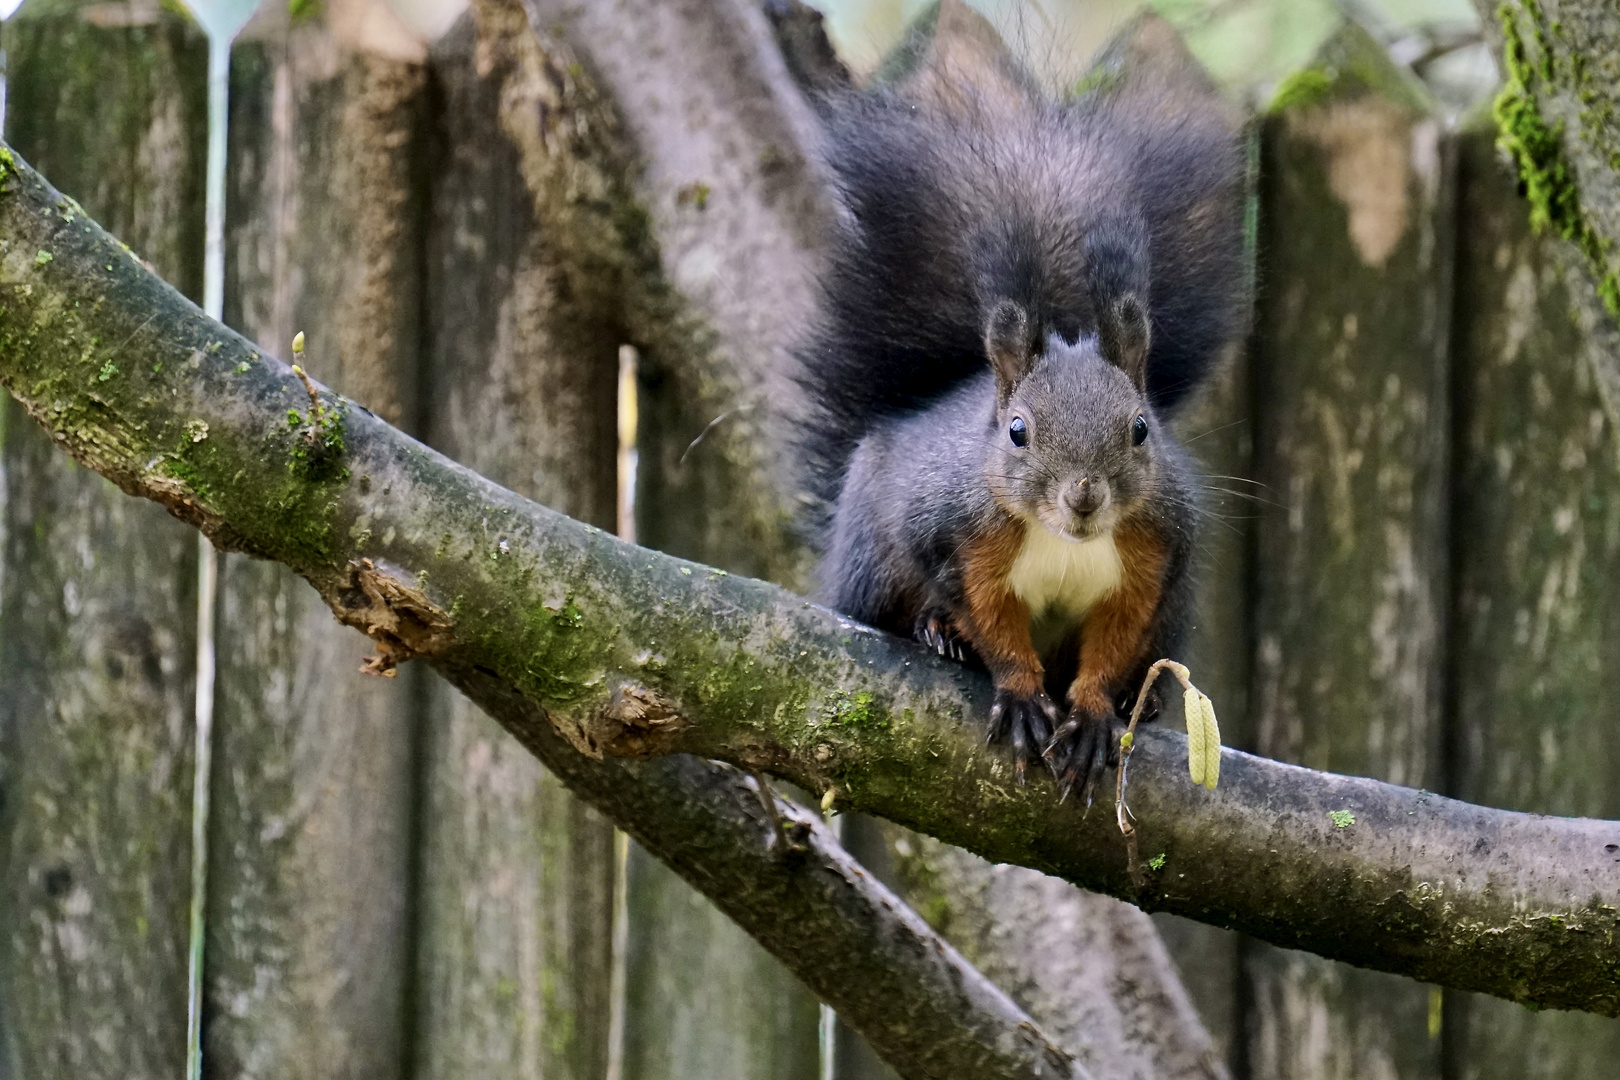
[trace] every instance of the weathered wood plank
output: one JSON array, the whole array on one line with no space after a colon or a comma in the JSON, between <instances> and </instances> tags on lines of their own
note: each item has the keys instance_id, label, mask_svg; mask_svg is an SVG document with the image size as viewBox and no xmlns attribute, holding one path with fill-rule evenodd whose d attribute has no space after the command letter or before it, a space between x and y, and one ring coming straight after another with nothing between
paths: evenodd
<instances>
[{"instance_id":1,"label":"weathered wood plank","mask_svg":"<svg viewBox=\"0 0 1620 1080\"><path fill-rule=\"evenodd\" d=\"M1256 482L1254 458L1255 414L1249 341L1234 343L1210 384L1193 399L1175 423L1200 473L1205 520L1198 541L1196 615L1186 659L1196 683L1215 703L1223 743L1250 751L1255 745L1251 676L1253 656L1252 582L1255 536L1261 508L1274 500L1268 488ZM1218 1058L1241 1077L1247 999L1240 989L1244 940L1238 933L1160 912L1152 919L1215 1046ZM1254 305L1254 224L1258 210L1259 129L1251 121L1243 131L1250 166L1245 195L1250 286L1245 302ZM1179 708L1172 706L1167 721L1184 730Z\"/></svg>"},{"instance_id":2,"label":"weathered wood plank","mask_svg":"<svg viewBox=\"0 0 1620 1080\"><path fill-rule=\"evenodd\" d=\"M776 961L708 901L637 846L629 863L628 897L631 930L627 966L626 1036L623 1075L626 1080L679 1080L698 1075L715 1080L819 1080L818 1003Z\"/></svg>"},{"instance_id":3,"label":"weathered wood plank","mask_svg":"<svg viewBox=\"0 0 1620 1080\"><path fill-rule=\"evenodd\" d=\"M1275 504L1260 508L1254 602L1257 647L1254 663L1255 746L1262 754L1318 768L1434 788L1440 779L1443 622L1446 608L1447 376L1451 184L1446 149L1423 96L1364 32L1348 24L1327 43L1309 70L1285 84L1263 135L1260 298L1255 366L1257 473ZM1264 947L1249 951L1247 973L1254 992L1246 1057L1255 1078L1426 1077L1438 1074L1440 1039L1430 1032L1431 991L1418 984Z\"/></svg>"},{"instance_id":4,"label":"weathered wood plank","mask_svg":"<svg viewBox=\"0 0 1620 1080\"><path fill-rule=\"evenodd\" d=\"M1248 351L1235 348L1217 378L1176 422L1203 476L1205 521L1200 538L1197 614L1186 659L1196 683L1214 702L1224 744L1252 750L1254 741L1249 678L1252 656L1251 578L1254 535L1260 508L1270 500L1268 490L1253 483L1253 416ZM1243 941L1238 933L1160 912L1152 919L1202 1020L1216 1046L1216 1057L1234 1068L1244 1029L1246 1002L1238 987ZM1165 720L1184 730L1178 707Z\"/></svg>"},{"instance_id":5,"label":"weathered wood plank","mask_svg":"<svg viewBox=\"0 0 1620 1080\"><path fill-rule=\"evenodd\" d=\"M0 1028L9 1044L4 1072L23 1078L171 1078L182 1074L185 1054L196 554L195 534L154 505L133 499L69 460L7 399L4 448L4 549L0 565L0 869ZM7 30L10 71L8 135L15 146L174 283L195 298L201 292L203 170L206 133L206 42L181 19L166 15L144 25L104 28L64 15L12 23ZM115 361L99 377L118 378Z\"/></svg>"},{"instance_id":6,"label":"weathered wood plank","mask_svg":"<svg viewBox=\"0 0 1620 1080\"><path fill-rule=\"evenodd\" d=\"M486 5L479 8L479 37L466 19L433 52L434 99L427 250L428 441L486 476L577 517L612 529L615 517L615 394L619 335L561 277L555 245L563 239L537 220L537 196L526 181L520 136L540 140L544 95L555 90L522 47L528 31L515 7ZM573 798L530 754L449 686L434 678L427 689L421 819L421 881L415 1073L434 1080L501 1074L531 1080L600 1080L607 1063L614 857L611 825Z\"/></svg>"},{"instance_id":7,"label":"weathered wood plank","mask_svg":"<svg viewBox=\"0 0 1620 1080\"><path fill-rule=\"evenodd\" d=\"M384 681L359 673L369 640L335 623L315 590L282 566L233 555L222 559L207 928L204 1054L209 1076L394 1078L401 1074L411 957L407 925L415 787L412 677ZM362 402L393 423L412 427L417 353L419 203L416 155L427 81L423 65L355 51L337 42L318 18L290 27L277 7L233 51L229 171L226 321L274 355L286 356L294 332L306 331L305 365L313 376Z\"/></svg>"},{"instance_id":8,"label":"weathered wood plank","mask_svg":"<svg viewBox=\"0 0 1620 1080\"><path fill-rule=\"evenodd\" d=\"M1612 690L1620 665L1620 503L1620 439L1596 381L1594 360L1620 356L1620 341L1582 266L1552 238L1531 235L1526 205L1493 148L1495 132L1487 126L1469 131L1460 140L1455 338L1456 385L1454 702L1459 797L1491 805L1543 813L1620 818L1620 705ZM1620 1056L1620 1022L1585 1014L1535 1013L1508 1002L1470 995L1446 1015L1463 1027L1448 1043L1452 1075L1483 1080L1582 1080L1613 1076Z\"/></svg>"}]
</instances>

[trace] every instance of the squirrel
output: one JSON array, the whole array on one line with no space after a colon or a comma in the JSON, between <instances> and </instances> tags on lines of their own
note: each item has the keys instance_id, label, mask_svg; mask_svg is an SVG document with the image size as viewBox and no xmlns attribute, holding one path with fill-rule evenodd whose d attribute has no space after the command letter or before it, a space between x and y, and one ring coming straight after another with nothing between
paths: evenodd
<instances>
[{"instance_id":1,"label":"squirrel","mask_svg":"<svg viewBox=\"0 0 1620 1080\"><path fill-rule=\"evenodd\" d=\"M847 616L987 669L995 685L988 740L1010 742L1019 784L1033 755L1041 755L1066 798L1078 780L1087 807L1106 765L1117 762L1119 729L1152 662L1179 654L1192 615L1194 553L1200 524L1197 473L1166 421L1243 329L1242 153L1224 104L1162 78L1121 76L1070 102L1052 101L1004 55L987 64L932 67L900 84L825 97L826 153L841 212L821 277L818 310L794 351L794 380L802 390L794 453L819 560L820 599Z\"/></svg>"}]
</instances>

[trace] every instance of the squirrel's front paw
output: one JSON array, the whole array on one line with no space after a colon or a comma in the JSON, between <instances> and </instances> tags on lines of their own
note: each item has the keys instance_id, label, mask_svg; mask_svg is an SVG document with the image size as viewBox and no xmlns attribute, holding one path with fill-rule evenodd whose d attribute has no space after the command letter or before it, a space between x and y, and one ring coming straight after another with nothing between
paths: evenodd
<instances>
[{"instance_id":1,"label":"squirrel's front paw","mask_svg":"<svg viewBox=\"0 0 1620 1080\"><path fill-rule=\"evenodd\" d=\"M967 655L965 642L956 633L950 617L942 612L925 612L918 617L914 626L914 638L941 656L964 662Z\"/></svg>"},{"instance_id":2,"label":"squirrel's front paw","mask_svg":"<svg viewBox=\"0 0 1620 1080\"><path fill-rule=\"evenodd\" d=\"M1020 785L1025 783L1026 768L1032 752L1038 753L1051 739L1053 726L1059 719L1058 709L1044 691L1037 691L1032 695L1020 695L998 687L990 715L987 742L1010 741L1013 751L1016 777Z\"/></svg>"},{"instance_id":3,"label":"squirrel's front paw","mask_svg":"<svg viewBox=\"0 0 1620 1080\"><path fill-rule=\"evenodd\" d=\"M1113 712L1095 713L1078 707L1071 710L1069 717L1056 731L1044 750L1044 755L1058 782L1062 798L1066 799L1078 779L1081 801L1089 808L1106 767L1111 764L1117 765L1119 758L1118 741L1126 726Z\"/></svg>"}]
</instances>

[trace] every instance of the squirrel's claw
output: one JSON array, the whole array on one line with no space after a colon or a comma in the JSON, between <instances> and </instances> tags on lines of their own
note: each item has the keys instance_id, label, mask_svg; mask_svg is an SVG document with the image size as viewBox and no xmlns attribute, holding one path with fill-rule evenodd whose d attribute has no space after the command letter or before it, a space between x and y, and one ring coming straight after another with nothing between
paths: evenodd
<instances>
[{"instance_id":1,"label":"squirrel's claw","mask_svg":"<svg viewBox=\"0 0 1620 1080\"><path fill-rule=\"evenodd\" d=\"M937 612L927 612L917 618L914 628L914 638L941 657L965 663L967 655L963 640L955 634L948 616Z\"/></svg>"},{"instance_id":2,"label":"squirrel's claw","mask_svg":"<svg viewBox=\"0 0 1620 1080\"><path fill-rule=\"evenodd\" d=\"M1048 744L1052 737L1052 728L1060 716L1057 707L1042 690L1028 696L1018 695L1004 689L997 689L987 731L987 743L995 743L1005 738L1012 745L1015 775L1020 786L1025 785L1027 766L1033 754Z\"/></svg>"},{"instance_id":3,"label":"squirrel's claw","mask_svg":"<svg viewBox=\"0 0 1620 1080\"><path fill-rule=\"evenodd\" d=\"M1043 755L1057 778L1062 798L1066 800L1078 781L1080 787L1079 798L1088 810L1107 766L1118 763L1118 737L1125 725L1114 715L1095 716L1076 708L1063 724L1059 726L1046 746Z\"/></svg>"}]
</instances>

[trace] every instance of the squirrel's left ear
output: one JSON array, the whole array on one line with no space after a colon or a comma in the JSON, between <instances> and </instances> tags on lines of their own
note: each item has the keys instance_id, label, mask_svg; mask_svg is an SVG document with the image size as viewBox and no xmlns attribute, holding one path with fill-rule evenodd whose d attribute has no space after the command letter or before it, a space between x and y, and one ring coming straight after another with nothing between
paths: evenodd
<instances>
[{"instance_id":1,"label":"squirrel's left ear","mask_svg":"<svg viewBox=\"0 0 1620 1080\"><path fill-rule=\"evenodd\" d=\"M1150 329L1147 302L1150 256L1147 225L1134 209L1104 214L1089 230L1085 241L1090 298L1096 319L1100 348L1105 358L1126 373L1139 390L1145 391Z\"/></svg>"},{"instance_id":2,"label":"squirrel's left ear","mask_svg":"<svg viewBox=\"0 0 1620 1080\"><path fill-rule=\"evenodd\" d=\"M1035 354L1031 344L1030 321L1024 307L1009 299L1002 299L994 305L987 320L985 335L986 352L996 376L999 406L1005 406L1017 386L1028 373L1033 365Z\"/></svg>"},{"instance_id":3,"label":"squirrel's left ear","mask_svg":"<svg viewBox=\"0 0 1620 1080\"><path fill-rule=\"evenodd\" d=\"M1146 306L1135 293L1126 293L1112 298L1099 313L1099 343L1104 357L1127 373L1139 391L1145 391L1147 361L1150 343L1150 326Z\"/></svg>"}]
</instances>

